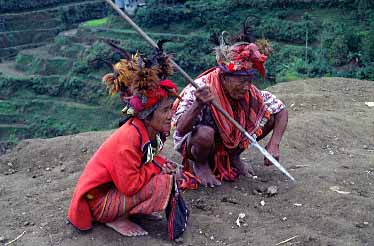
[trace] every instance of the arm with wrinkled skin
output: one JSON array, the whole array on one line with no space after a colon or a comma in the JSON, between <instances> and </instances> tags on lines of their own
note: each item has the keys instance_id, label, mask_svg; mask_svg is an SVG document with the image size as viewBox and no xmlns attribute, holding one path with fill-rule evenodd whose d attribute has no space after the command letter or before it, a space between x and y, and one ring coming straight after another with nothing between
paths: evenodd
<instances>
[{"instance_id":1,"label":"arm with wrinkled skin","mask_svg":"<svg viewBox=\"0 0 374 246\"><path fill-rule=\"evenodd\" d=\"M285 108L279 112L275 114L274 115L274 126L273 130L272 135L266 147L266 149L275 159L279 160L280 157L279 148L280 143L286 129L288 121L288 112ZM267 165L271 165L271 162L265 158L264 162L266 166Z\"/></svg>"},{"instance_id":2,"label":"arm with wrinkled skin","mask_svg":"<svg viewBox=\"0 0 374 246\"><path fill-rule=\"evenodd\" d=\"M196 118L197 118L201 111L204 105L201 104L196 101L192 104L192 105L179 119L177 123L177 127L176 128L179 134L184 135L190 131L191 131Z\"/></svg>"},{"instance_id":3,"label":"arm with wrinkled skin","mask_svg":"<svg viewBox=\"0 0 374 246\"><path fill-rule=\"evenodd\" d=\"M179 119L177 123L177 128L176 128L179 133L179 134L184 135L190 131L191 131L194 123L196 119L205 105L211 102L214 98L214 96L212 95L208 86L203 86L199 88L198 88L195 93L196 99L188 110L185 112L183 114Z\"/></svg>"},{"instance_id":4,"label":"arm with wrinkled skin","mask_svg":"<svg viewBox=\"0 0 374 246\"><path fill-rule=\"evenodd\" d=\"M269 142L270 143L279 145L286 129L288 121L288 111L285 109L282 110L274 115L275 119L273 133Z\"/></svg>"}]
</instances>

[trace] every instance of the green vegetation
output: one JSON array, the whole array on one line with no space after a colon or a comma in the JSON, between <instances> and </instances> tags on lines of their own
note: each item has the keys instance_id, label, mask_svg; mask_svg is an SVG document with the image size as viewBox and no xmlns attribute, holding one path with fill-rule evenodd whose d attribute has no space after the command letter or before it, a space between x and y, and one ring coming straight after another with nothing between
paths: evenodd
<instances>
[{"instance_id":1,"label":"green vegetation","mask_svg":"<svg viewBox=\"0 0 374 246\"><path fill-rule=\"evenodd\" d=\"M87 90L81 88L82 81L77 82L73 79L66 81L58 81L58 76L54 76L42 77L36 76L22 79L6 78L2 78L0 84L1 97L8 100L0 100L0 116L2 120L0 127L0 139L6 139L11 136L20 138L43 137L51 137L76 133L83 131L88 131L104 129L109 129L115 127L120 116L117 112L104 105L88 104L89 101L95 101L91 95L89 91L95 91L92 87ZM78 102L77 97L86 97L85 102Z\"/></svg>"},{"instance_id":2,"label":"green vegetation","mask_svg":"<svg viewBox=\"0 0 374 246\"><path fill-rule=\"evenodd\" d=\"M103 19L98 19L92 20L82 23L82 27L97 27L102 26L106 24L107 24L108 18L101 18Z\"/></svg>"},{"instance_id":3,"label":"green vegetation","mask_svg":"<svg viewBox=\"0 0 374 246\"><path fill-rule=\"evenodd\" d=\"M120 118L120 113L121 106L117 97L108 97L104 86L101 81L101 76L109 70L91 64L92 60L102 55L108 55L112 54L107 46L100 42L95 42L89 45L71 40L67 37L58 36L50 46L20 52L15 59L15 68L29 75L21 78L0 75L0 141L10 141L14 142L18 139L40 137L51 137L76 133L80 132L115 128Z\"/></svg>"},{"instance_id":4,"label":"green vegetation","mask_svg":"<svg viewBox=\"0 0 374 246\"><path fill-rule=\"evenodd\" d=\"M268 81L264 81L264 87L270 83L286 81L302 78L328 76L340 76L374 80L371 47L374 42L372 32L374 20L374 5L372 0L300 1L276 0L264 1L260 0L248 1L207 1L192 0L188 1L177 1L173 6L162 4L158 1L148 1L148 8L140 9L134 19L155 39L162 38L162 34L157 38L155 33L175 34L171 38L174 42L165 45L167 52L173 54L175 60L193 76L197 75L205 69L215 65L213 50L214 46L208 43L209 36L213 33L220 33L225 30L234 34L238 33L244 20L248 17L254 34L258 38L264 37L271 40L275 52L268 60L267 65ZM114 15L109 18L107 25L111 30L107 31L102 30L98 36L105 38L112 38L120 40L123 46L131 50L138 49L143 50L148 45L138 37L130 34L131 30L120 18ZM182 34L187 37L177 39L176 36ZM177 78L180 87L185 83ZM117 32L118 28L127 35Z\"/></svg>"},{"instance_id":5,"label":"green vegetation","mask_svg":"<svg viewBox=\"0 0 374 246\"><path fill-rule=\"evenodd\" d=\"M237 35L246 17L251 24L253 35L259 38L265 37L272 42L274 52L267 62L267 81L255 81L258 87L263 88L275 83L313 77L338 76L374 80L374 17L373 0L322 0L316 1L294 0L255 0L251 1L237 0L232 1L220 0L216 1L188 0L175 1L171 6L155 0L148 0L148 7L139 9L134 19L154 40L167 39L172 41L165 44L164 49L193 77L216 64L212 45L207 41L212 33L220 33L225 30ZM101 59L114 63L120 58L102 40L109 39L118 41L122 47L129 51L140 51L147 54L153 51L149 45L114 13L105 18L81 23L76 34L59 36L48 46L29 51L20 51L15 60L17 70L25 73L25 78L13 78L0 73L0 139L14 142L16 138L35 137L49 137L75 133L83 131L109 129L115 127L120 117L121 106L117 97L108 97L100 77L111 70ZM185 81L176 73L172 78L181 88L185 86ZM64 24L76 21L67 14L62 16ZM17 34L9 34L5 39L14 42L18 40ZM44 3L57 3L59 0L49 0ZM9 1L8 6L14 5L18 1Z\"/></svg>"},{"instance_id":6,"label":"green vegetation","mask_svg":"<svg viewBox=\"0 0 374 246\"><path fill-rule=\"evenodd\" d=\"M373 64L369 57L373 57L370 53L370 47L373 43L374 39L367 30L373 30L374 12L372 1L318 1L259 1L213 1L190 1L168 8L154 6L148 9L141 10L136 17L138 23L152 30L162 29L168 32L175 32L183 30L183 33L200 33L203 38L214 32L220 33L223 29L237 34L243 21L248 15L253 28L253 34L259 38L264 37L271 40L275 49L274 55L269 58L267 65L268 75L277 82L287 81L293 79L308 77L331 76L343 76L374 80L371 70ZM195 49L196 53L205 55L212 46L208 47L206 39L196 45L190 47ZM186 52L188 56L182 62L196 61L198 58ZM360 8L363 4L367 10L359 16ZM194 64L184 64L189 68ZM164 16L168 16L166 22Z\"/></svg>"}]
</instances>

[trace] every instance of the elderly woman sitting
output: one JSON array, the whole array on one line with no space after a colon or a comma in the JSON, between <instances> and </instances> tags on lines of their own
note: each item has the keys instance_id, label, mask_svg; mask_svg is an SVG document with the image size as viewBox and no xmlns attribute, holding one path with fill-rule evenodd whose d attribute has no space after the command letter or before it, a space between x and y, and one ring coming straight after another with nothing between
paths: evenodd
<instances>
[{"instance_id":1,"label":"elderly woman sitting","mask_svg":"<svg viewBox=\"0 0 374 246\"><path fill-rule=\"evenodd\" d=\"M121 61L114 65L114 73L105 75L103 79L111 89L111 93L121 92L121 98L126 104L123 111L126 115L126 119L122 124L101 146L89 161L84 170L77 184L68 213L68 219L76 227L81 230L91 229L93 221L103 223L125 236L134 236L147 235L148 233L138 225L129 220L132 215L151 215L155 212L163 211L166 207L171 193L173 173L175 172L175 165L159 155L163 145L163 136L170 131L172 114L172 102L177 94L177 88L173 82L164 78L171 72L167 57L163 57L165 62L159 65L160 59L154 59L155 64L136 54Z\"/></svg>"}]
</instances>

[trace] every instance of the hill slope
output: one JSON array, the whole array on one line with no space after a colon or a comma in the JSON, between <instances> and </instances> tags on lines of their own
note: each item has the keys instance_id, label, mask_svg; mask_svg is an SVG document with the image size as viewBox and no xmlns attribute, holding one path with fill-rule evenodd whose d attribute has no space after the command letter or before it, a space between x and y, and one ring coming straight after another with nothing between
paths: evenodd
<instances>
[{"instance_id":1,"label":"hill slope","mask_svg":"<svg viewBox=\"0 0 374 246\"><path fill-rule=\"evenodd\" d=\"M204 188L183 193L188 206L192 208L191 222L183 239L185 245L249 245L270 246L297 235L288 245L301 245L305 246L320 245L371 245L374 240L373 230L374 224L373 205L374 159L374 109L366 106L364 101L373 101L374 90L372 82L338 78L324 78L283 83L269 89L288 104L290 118L288 128L282 146L282 162L298 181L293 184L273 168L263 168L262 157L255 151L246 152L242 157L253 162L259 178L255 180L242 178L233 183L226 183L221 187L213 189ZM17 245L91 245L173 245L167 240L166 222L140 222L150 232L150 236L142 238L125 238L104 226L98 225L91 231L83 234L79 233L66 223L66 213L75 184L86 162L104 140L111 132L92 132L49 139L24 140L10 152L0 157L0 222L0 237L5 237L4 242L14 239L24 231L24 235L17 241ZM257 192L271 185L277 185L280 193L273 197L263 197ZM176 160L178 156L172 149L169 139L163 153ZM245 225L239 228L234 224L239 213L246 213ZM333 186L339 186L341 190L351 192L348 194L340 194L329 189ZM265 200L265 206L260 205L261 200Z\"/></svg>"},{"instance_id":2,"label":"hill slope","mask_svg":"<svg viewBox=\"0 0 374 246\"><path fill-rule=\"evenodd\" d=\"M3 8L0 12L0 57L18 55L14 60L5 60L0 65L0 148L24 138L61 136L85 131L109 129L117 123L121 106L117 99L109 99L100 78L110 70L105 63L94 59L100 58L114 63L120 58L103 43L102 39L117 40L126 50L150 53L151 47L110 9L104 1L92 0L79 1L73 0L35 0L25 3L13 0L0 3ZM244 20L248 17L247 22L251 28L251 33L258 38L265 37L270 39L274 48L274 52L267 62L267 80L256 82L262 88L270 84L310 77L338 76L374 80L374 27L374 11L371 5L364 7L364 3L371 3L371 0L360 0L328 1L282 0L225 1L179 0L166 2L148 1L147 7L141 8L133 18L154 40L169 39L173 41L165 44L165 51L169 54L193 77L216 64L213 47L208 40L210 35L225 30L233 34L238 33ZM112 13L106 18L93 20L80 24L78 28L61 33L50 43L43 45L46 40L52 39L57 32L77 26L81 21L104 16L107 12ZM96 109L102 117L93 117L92 111L76 108L72 101ZM181 87L185 86L185 80L177 73L171 79ZM13 123L19 124L13 127Z\"/></svg>"}]
</instances>

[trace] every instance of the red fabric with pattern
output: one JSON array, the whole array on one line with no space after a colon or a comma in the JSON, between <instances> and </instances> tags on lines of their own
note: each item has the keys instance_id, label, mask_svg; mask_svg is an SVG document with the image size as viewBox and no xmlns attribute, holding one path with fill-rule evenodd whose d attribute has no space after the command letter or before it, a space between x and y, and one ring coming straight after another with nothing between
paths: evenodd
<instances>
[{"instance_id":1,"label":"red fabric with pattern","mask_svg":"<svg viewBox=\"0 0 374 246\"><path fill-rule=\"evenodd\" d=\"M173 179L172 175L161 174L153 177L139 192L132 196L128 196L120 192L114 186L108 187L99 187L88 192L90 199L87 200L94 220L103 223L110 222L123 215L148 214L155 212L163 211L167 207L171 192Z\"/></svg>"},{"instance_id":2,"label":"red fabric with pattern","mask_svg":"<svg viewBox=\"0 0 374 246\"><path fill-rule=\"evenodd\" d=\"M231 101L226 95L219 79L219 74L220 70L217 68L209 72L205 83L210 86L212 94L214 95L217 103L233 118L241 125L245 128L247 132L251 135L259 128L260 121L264 116L266 109L261 93L254 85L251 85L249 92L241 102L235 101ZM218 179L231 181L235 179L238 175L237 171L232 168L227 151L227 149L235 149L239 147L244 148L248 148L249 140L243 136L239 129L238 129L222 114L211 104L210 109L219 130L219 134L222 142L216 145L216 151L214 157L214 173Z\"/></svg>"},{"instance_id":3,"label":"red fabric with pattern","mask_svg":"<svg viewBox=\"0 0 374 246\"><path fill-rule=\"evenodd\" d=\"M141 160L143 153L142 151L146 143L150 141L146 130L142 121L136 118L132 118L110 136L99 148L87 164L76 186L72 200L68 212L68 219L74 226L81 230L89 230L92 226L92 217L89 207L85 198L86 193L97 187L101 186L108 183L113 183L119 191L127 196L132 196L139 192L150 180L154 176L160 173L160 168L151 163L146 164L142 164ZM153 157L159 164L163 165L166 161L162 156Z\"/></svg>"},{"instance_id":4,"label":"red fabric with pattern","mask_svg":"<svg viewBox=\"0 0 374 246\"><path fill-rule=\"evenodd\" d=\"M250 86L249 92L241 103L231 101L225 94L222 86L219 80L219 68L214 67L199 75L198 78L207 75L206 80L206 84L211 87L211 91L215 97L217 103L232 117L241 125L245 128L247 132L251 135L255 133L261 133L259 125L261 120L265 115L267 109L260 91L253 85ZM214 154L214 159L213 172L219 180L223 180L232 181L236 179L238 175L238 171L232 167L227 149L247 148L249 144L249 140L224 116L211 104L210 108L219 130L219 134L221 139L221 143L216 143L216 150ZM182 151L183 163L185 167L184 178L179 187L182 189L197 189L198 185L200 182L197 177L191 174L192 172L187 156L186 146L184 146ZM173 109L177 108L180 101L176 100L173 105ZM235 109L231 108L234 103L235 105ZM183 90L181 94L185 93Z\"/></svg>"},{"instance_id":5,"label":"red fabric with pattern","mask_svg":"<svg viewBox=\"0 0 374 246\"><path fill-rule=\"evenodd\" d=\"M170 90L174 90L175 93L179 92L178 91L178 89L176 85L170 80L164 80L159 82L159 88L155 90L150 90L146 92L147 101L145 105L144 106L145 109L147 109L153 106L158 102L162 100L163 98L167 98L169 94L167 92L165 89Z\"/></svg>"}]
</instances>

